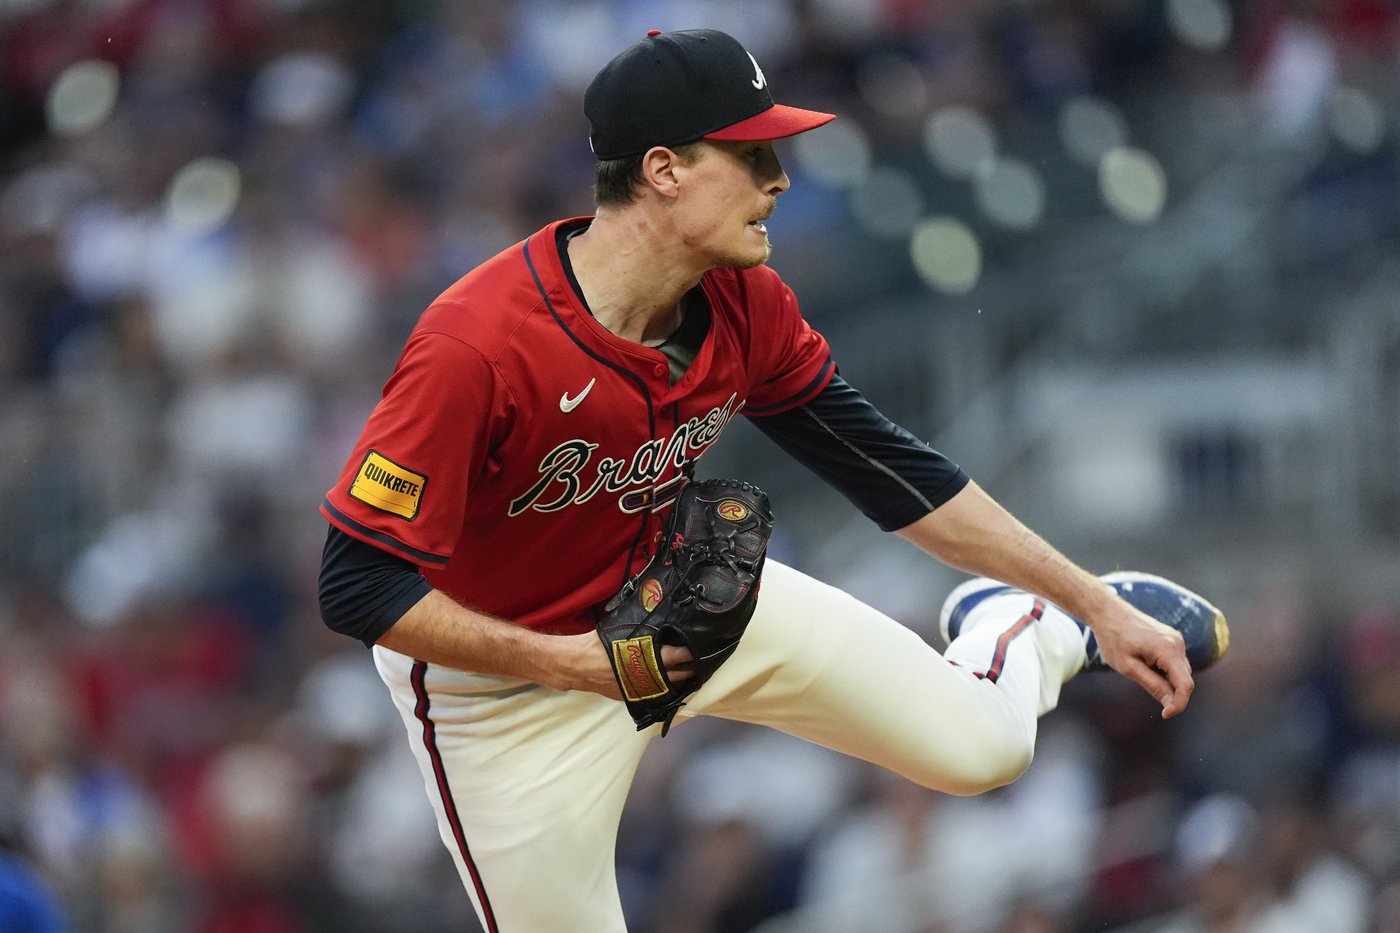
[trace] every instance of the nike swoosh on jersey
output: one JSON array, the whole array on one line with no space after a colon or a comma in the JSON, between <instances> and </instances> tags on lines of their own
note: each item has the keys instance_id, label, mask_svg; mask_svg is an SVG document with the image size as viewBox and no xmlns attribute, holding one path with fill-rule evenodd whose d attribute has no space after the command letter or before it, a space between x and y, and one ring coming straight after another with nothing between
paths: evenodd
<instances>
[{"instance_id":1,"label":"nike swoosh on jersey","mask_svg":"<svg viewBox=\"0 0 1400 933\"><path fill-rule=\"evenodd\" d=\"M562 396L559 403L560 410L567 413L575 409L589 393L596 382L596 378L591 380L580 393L575 397L571 399L566 391Z\"/></svg>"}]
</instances>

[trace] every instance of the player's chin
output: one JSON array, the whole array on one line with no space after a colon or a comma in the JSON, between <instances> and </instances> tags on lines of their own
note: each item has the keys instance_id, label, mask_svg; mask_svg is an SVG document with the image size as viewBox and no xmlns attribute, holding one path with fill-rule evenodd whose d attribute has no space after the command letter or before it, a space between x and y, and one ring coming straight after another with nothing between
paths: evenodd
<instances>
[{"instance_id":1,"label":"player's chin","mask_svg":"<svg viewBox=\"0 0 1400 933\"><path fill-rule=\"evenodd\" d=\"M742 269L753 268L765 264L770 259L772 252L771 243L764 237L762 248L737 251L726 258L722 265L729 268Z\"/></svg>"}]
</instances>

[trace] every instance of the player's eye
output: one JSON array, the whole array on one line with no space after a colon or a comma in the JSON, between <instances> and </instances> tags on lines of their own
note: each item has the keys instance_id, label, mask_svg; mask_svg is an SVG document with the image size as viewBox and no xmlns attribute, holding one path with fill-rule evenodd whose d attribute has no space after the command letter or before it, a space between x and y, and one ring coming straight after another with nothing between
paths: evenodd
<instances>
[{"instance_id":1,"label":"player's eye","mask_svg":"<svg viewBox=\"0 0 1400 933\"><path fill-rule=\"evenodd\" d=\"M777 158L777 154L771 146L761 145L744 151L744 156L752 171L757 178L765 180L778 175L782 170Z\"/></svg>"}]
</instances>

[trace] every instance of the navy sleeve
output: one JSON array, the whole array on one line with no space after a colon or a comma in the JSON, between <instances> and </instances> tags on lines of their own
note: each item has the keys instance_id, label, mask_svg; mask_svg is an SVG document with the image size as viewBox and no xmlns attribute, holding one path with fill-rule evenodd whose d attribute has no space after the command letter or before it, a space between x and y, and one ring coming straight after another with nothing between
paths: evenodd
<instances>
[{"instance_id":1,"label":"navy sleeve","mask_svg":"<svg viewBox=\"0 0 1400 933\"><path fill-rule=\"evenodd\" d=\"M967 485L969 478L956 464L890 420L838 374L834 374L824 390L804 405L770 416L750 416L752 423L792 456L843 494L883 530L892 531L905 527L937 508Z\"/></svg>"},{"instance_id":2,"label":"navy sleeve","mask_svg":"<svg viewBox=\"0 0 1400 933\"><path fill-rule=\"evenodd\" d=\"M319 584L319 605L323 622L333 631L355 638L370 647L401 617L432 589L415 565L404 559L354 538L331 525L324 549Z\"/></svg>"}]
</instances>

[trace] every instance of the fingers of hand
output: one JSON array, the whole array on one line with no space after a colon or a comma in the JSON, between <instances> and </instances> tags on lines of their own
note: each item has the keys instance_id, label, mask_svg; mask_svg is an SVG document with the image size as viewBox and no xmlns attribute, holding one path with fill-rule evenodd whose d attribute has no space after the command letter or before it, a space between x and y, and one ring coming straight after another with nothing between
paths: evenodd
<instances>
[{"instance_id":1,"label":"fingers of hand","mask_svg":"<svg viewBox=\"0 0 1400 933\"><path fill-rule=\"evenodd\" d=\"M1157 667L1165 676L1171 691L1170 702L1164 703L1163 718L1170 718L1185 710L1194 690L1194 683L1189 664L1185 659L1184 652L1159 661Z\"/></svg>"},{"instance_id":2,"label":"fingers of hand","mask_svg":"<svg viewBox=\"0 0 1400 933\"><path fill-rule=\"evenodd\" d=\"M1185 710L1194 689L1194 683L1189 662L1186 657L1184 639L1180 633L1162 626L1166 643L1153 661L1152 666L1166 678L1171 687L1171 702L1164 702L1163 718L1169 718Z\"/></svg>"},{"instance_id":3,"label":"fingers of hand","mask_svg":"<svg viewBox=\"0 0 1400 933\"><path fill-rule=\"evenodd\" d=\"M1131 657L1120 671L1140 686L1162 706L1164 719L1176 715L1185 708L1185 701L1177 696L1170 681L1154 668L1136 657Z\"/></svg>"},{"instance_id":4,"label":"fingers of hand","mask_svg":"<svg viewBox=\"0 0 1400 933\"><path fill-rule=\"evenodd\" d=\"M684 647L667 645L662 647L660 654L660 658L666 670L667 677L673 682L681 682L691 679L694 675L692 663L694 659L690 651Z\"/></svg>"},{"instance_id":5,"label":"fingers of hand","mask_svg":"<svg viewBox=\"0 0 1400 933\"><path fill-rule=\"evenodd\" d=\"M1164 643L1157 652L1144 652L1131 656L1122 672L1140 685L1163 706L1162 718L1172 718L1186 709L1194 689L1194 680L1185 654L1183 641L1178 633L1170 632Z\"/></svg>"}]
</instances>

